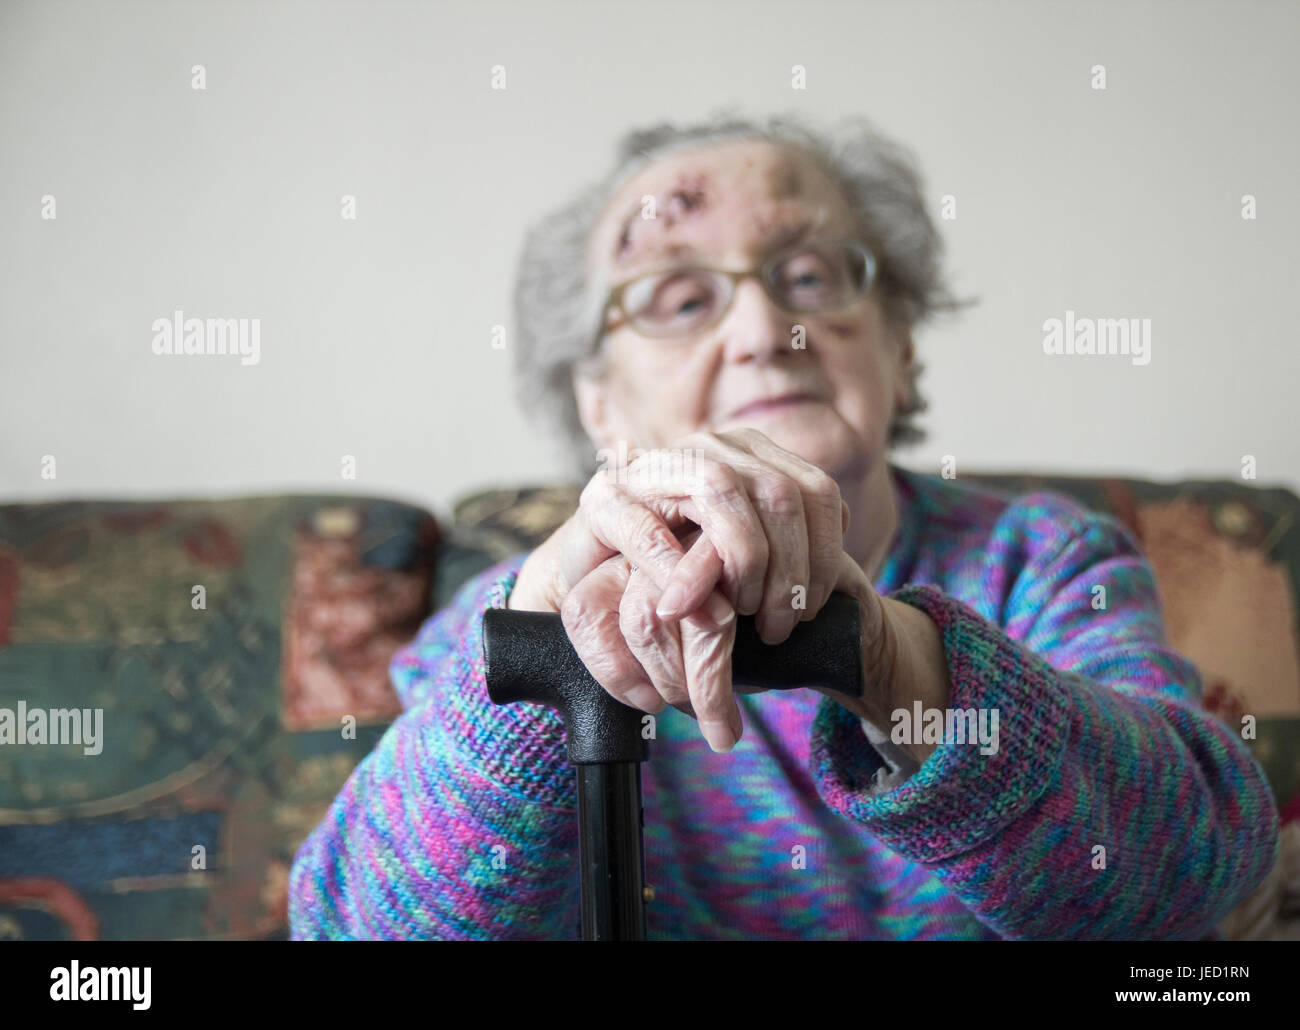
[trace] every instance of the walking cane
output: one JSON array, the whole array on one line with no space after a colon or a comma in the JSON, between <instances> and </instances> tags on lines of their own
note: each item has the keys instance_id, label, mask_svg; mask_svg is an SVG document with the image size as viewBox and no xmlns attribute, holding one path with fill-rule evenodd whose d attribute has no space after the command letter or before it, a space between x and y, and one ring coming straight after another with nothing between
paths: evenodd
<instances>
[{"instance_id":1,"label":"walking cane","mask_svg":"<svg viewBox=\"0 0 1300 1030\"><path fill-rule=\"evenodd\" d=\"M648 713L622 704L601 687L578 658L557 614L490 608L484 618L484 649L488 692L493 704L533 702L557 709L565 727L567 756L577 776L583 940L644 940L646 936L646 904L654 895L645 883L640 764L650 757L641 726ZM813 620L797 623L785 642L770 647L759 639L753 616L738 616L733 661L733 682L775 690L814 686L832 689L856 698L863 695L859 603L847 594L835 592Z\"/></svg>"}]
</instances>

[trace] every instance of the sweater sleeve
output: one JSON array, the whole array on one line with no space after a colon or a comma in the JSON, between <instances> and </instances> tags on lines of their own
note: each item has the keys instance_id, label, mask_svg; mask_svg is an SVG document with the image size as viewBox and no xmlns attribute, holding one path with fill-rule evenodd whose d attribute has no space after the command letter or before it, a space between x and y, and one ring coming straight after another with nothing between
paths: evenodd
<instances>
[{"instance_id":1,"label":"sweater sleeve","mask_svg":"<svg viewBox=\"0 0 1300 1030\"><path fill-rule=\"evenodd\" d=\"M324 818L299 849L290 873L289 916L292 939L559 939L576 937L578 910L576 796L559 714L543 706L518 704L497 707L487 698L482 647L483 611L504 605L525 556L520 554L470 579L447 607L426 621L415 640L394 655L389 672L404 709L369 755L359 763Z\"/></svg>"},{"instance_id":2,"label":"sweater sleeve","mask_svg":"<svg viewBox=\"0 0 1300 1030\"><path fill-rule=\"evenodd\" d=\"M1262 880L1275 861L1279 834L1277 807L1262 771L1239 737L1200 706L1200 677L1192 663L1167 647L1153 573L1132 537L1120 523L1061 502L1056 521L1069 529L1044 540L1040 513L1048 495L1030 495L1038 514L992 562L1017 574L984 569L980 586L1001 596L991 620L934 585L909 585L889 595L928 613L940 629L951 678L950 709L998 714L997 749L950 735L912 776L887 780L856 719L826 698L819 706L812 733L811 769L827 806L862 825L897 854L926 866L985 924L1007 938L1195 938L1214 934L1216 923Z\"/></svg>"}]
</instances>

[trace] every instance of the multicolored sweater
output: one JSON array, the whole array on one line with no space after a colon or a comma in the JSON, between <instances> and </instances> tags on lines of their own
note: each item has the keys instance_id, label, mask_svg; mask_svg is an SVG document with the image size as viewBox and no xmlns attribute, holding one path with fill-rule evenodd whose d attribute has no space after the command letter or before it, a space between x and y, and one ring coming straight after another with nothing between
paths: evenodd
<instances>
[{"instance_id":1,"label":"multicolored sweater","mask_svg":"<svg viewBox=\"0 0 1300 1030\"><path fill-rule=\"evenodd\" d=\"M875 589L927 612L940 628L952 680L951 708L998 711L998 750L949 738L910 776L891 775L858 718L814 690L741 695L745 734L732 753L713 754L690 718L669 706L659 717L643 779L650 939L1185 938L1216 936L1215 924L1261 881L1275 860L1279 831L1276 807L1263 773L1235 732L1201 708L1198 670L1167 645L1151 567L1123 525L1052 493L1009 498L984 488L893 468L901 522ZM297 855L290 877L292 938L534 939L579 937L576 795L558 714L536 705L493 706L486 694L481 639L483 610L504 605L525 555L518 555L471 579L392 661L391 676L405 710L352 776Z\"/></svg>"}]
</instances>

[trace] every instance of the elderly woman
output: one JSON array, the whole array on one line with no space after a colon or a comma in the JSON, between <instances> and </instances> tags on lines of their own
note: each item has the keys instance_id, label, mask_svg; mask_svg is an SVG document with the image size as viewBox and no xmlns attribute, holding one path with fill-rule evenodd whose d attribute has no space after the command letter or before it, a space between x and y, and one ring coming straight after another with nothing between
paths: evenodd
<instances>
[{"instance_id":1,"label":"elderly woman","mask_svg":"<svg viewBox=\"0 0 1300 1030\"><path fill-rule=\"evenodd\" d=\"M663 127L629 135L614 173L532 233L520 267L518 369L535 407L550 399L589 474L577 512L543 544L472 579L392 662L392 678L405 708L301 849L292 868L290 916L294 938L558 938L578 935L575 789L557 713L535 705L492 706L486 695L480 630L489 606L559 612L578 654L609 693L657 718L650 760L643 769L647 879L656 889L649 920L651 938L1201 938L1266 875L1277 851L1277 815L1267 783L1241 741L1199 706L1198 670L1167 646L1151 568L1121 524L1050 493L1008 498L954 479L905 471L886 460L890 446L919 435L913 328L939 311L960 307L939 278L940 242L911 159L860 122L829 138L782 118L762 126L730 120L686 131ZM754 615L763 640L778 643L838 590L860 602L868 692L862 701L824 691L752 692L730 678L736 614ZM922 733L956 711L979 713L979 735Z\"/></svg>"}]
</instances>

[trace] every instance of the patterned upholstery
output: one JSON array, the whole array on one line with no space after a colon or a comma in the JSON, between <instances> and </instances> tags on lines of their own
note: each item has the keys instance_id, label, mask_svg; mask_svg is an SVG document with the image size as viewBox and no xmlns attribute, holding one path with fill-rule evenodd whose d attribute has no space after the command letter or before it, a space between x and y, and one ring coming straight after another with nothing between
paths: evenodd
<instances>
[{"instance_id":1,"label":"patterned upholstery","mask_svg":"<svg viewBox=\"0 0 1300 1030\"><path fill-rule=\"evenodd\" d=\"M0 708L102 708L102 751L89 755L78 745L0 745L0 938L202 938L286 936L287 872L297 846L400 708L387 680L387 661L429 613L432 567L440 534L430 514L380 499L294 496L214 501L149 503L79 502L0 506Z\"/></svg>"}]
</instances>

